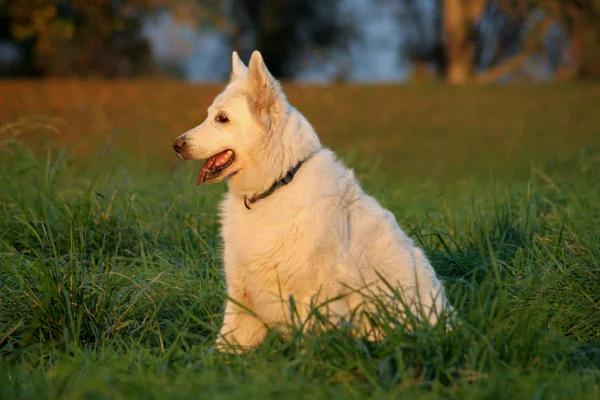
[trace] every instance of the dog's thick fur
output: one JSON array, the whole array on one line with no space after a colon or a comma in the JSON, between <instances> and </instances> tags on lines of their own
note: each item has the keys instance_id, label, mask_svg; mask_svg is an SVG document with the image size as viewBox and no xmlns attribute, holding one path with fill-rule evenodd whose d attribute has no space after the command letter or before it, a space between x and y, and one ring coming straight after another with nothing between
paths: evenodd
<instances>
[{"instance_id":1,"label":"dog's thick fur","mask_svg":"<svg viewBox=\"0 0 600 400\"><path fill-rule=\"evenodd\" d=\"M353 172L344 166L329 149L323 147L311 125L287 100L279 84L268 71L259 52L254 51L247 68L234 51L232 58L231 81L209 108L205 122L177 138L173 146L184 159L205 159L229 149L233 150L236 159L217 177L206 180L211 184L227 178L228 192L220 205L224 254L224 266L229 300L226 305L224 321L217 345L222 348L228 343L247 348L255 347L263 341L269 325L285 333L292 321L290 295L295 305L295 321L305 319L313 305L326 302L327 315L333 323L348 319L360 307L370 308L364 297L373 295L390 300L394 292L402 293L403 299L413 310L422 309L433 324L446 306L444 290L426 256L400 228L393 214L380 206L376 200L363 192ZM246 208L245 199L265 192L301 160L305 160L290 183ZM376 338L378 333L369 330L367 319L359 317L357 325ZM216 117L223 115L229 120L225 122Z\"/></svg>"}]
</instances>

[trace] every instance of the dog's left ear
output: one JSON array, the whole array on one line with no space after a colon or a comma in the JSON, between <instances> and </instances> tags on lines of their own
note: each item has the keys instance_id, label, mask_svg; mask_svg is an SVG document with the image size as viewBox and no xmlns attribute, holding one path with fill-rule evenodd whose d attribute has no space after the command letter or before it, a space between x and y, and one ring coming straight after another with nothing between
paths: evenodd
<instances>
[{"instance_id":1,"label":"dog's left ear","mask_svg":"<svg viewBox=\"0 0 600 400\"><path fill-rule=\"evenodd\" d=\"M248 97L256 111L261 115L272 115L279 111L283 104L283 98L284 96L279 83L270 73L265 64L262 56L259 51L254 51L251 56L248 69L247 84Z\"/></svg>"}]
</instances>

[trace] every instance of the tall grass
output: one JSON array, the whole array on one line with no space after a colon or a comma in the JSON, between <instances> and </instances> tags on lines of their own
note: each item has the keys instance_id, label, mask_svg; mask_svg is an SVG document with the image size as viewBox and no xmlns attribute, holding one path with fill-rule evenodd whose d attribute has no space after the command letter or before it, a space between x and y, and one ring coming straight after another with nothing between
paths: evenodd
<instances>
[{"instance_id":1,"label":"tall grass","mask_svg":"<svg viewBox=\"0 0 600 400\"><path fill-rule=\"evenodd\" d=\"M382 342L372 343L342 328L326 332L296 332L285 342L272 331L262 347L244 355L221 355L211 349L220 325L225 292L220 267L218 230L215 208L224 186L194 188L192 165L184 165L169 173L151 172L122 165L119 158L104 155L83 167L72 164L68 153L49 153L45 159L34 156L26 147L12 146L0 157L0 398L261 398L415 397L599 398L600 392L600 242L600 156L593 153L532 169L530 181L456 184L443 195L433 186L390 187L371 165L358 171L367 188L395 213L405 229L424 247L447 287L460 321L450 333L439 326L412 330L397 324ZM385 325L398 319L398 310L382 310L375 318Z\"/></svg>"}]
</instances>

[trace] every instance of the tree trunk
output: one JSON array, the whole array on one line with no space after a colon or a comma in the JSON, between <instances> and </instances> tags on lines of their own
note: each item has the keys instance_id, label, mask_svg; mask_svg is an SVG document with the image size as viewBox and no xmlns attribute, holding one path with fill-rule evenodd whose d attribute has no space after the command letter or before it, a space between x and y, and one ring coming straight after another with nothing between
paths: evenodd
<instances>
[{"instance_id":1,"label":"tree trunk","mask_svg":"<svg viewBox=\"0 0 600 400\"><path fill-rule=\"evenodd\" d=\"M481 15L485 7L485 0L442 0L442 18L445 50L447 61L446 80L452 84L463 84L467 82L473 73L475 61L475 39L473 33L474 25Z\"/></svg>"}]
</instances>

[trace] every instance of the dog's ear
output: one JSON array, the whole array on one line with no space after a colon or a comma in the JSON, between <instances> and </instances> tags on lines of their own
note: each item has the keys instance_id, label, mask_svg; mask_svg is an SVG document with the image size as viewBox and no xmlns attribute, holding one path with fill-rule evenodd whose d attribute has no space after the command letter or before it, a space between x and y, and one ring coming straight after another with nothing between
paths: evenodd
<instances>
[{"instance_id":1,"label":"dog's ear","mask_svg":"<svg viewBox=\"0 0 600 400\"><path fill-rule=\"evenodd\" d=\"M233 51L232 56L232 63L231 80L233 80L241 77L245 77L247 75L248 69L241 59L236 51Z\"/></svg>"},{"instance_id":2,"label":"dog's ear","mask_svg":"<svg viewBox=\"0 0 600 400\"><path fill-rule=\"evenodd\" d=\"M265 64L262 56L259 51L254 51L251 56L249 63L247 82L247 87L248 97L258 115L272 115L280 110L283 102L283 94L279 83L270 73Z\"/></svg>"}]
</instances>

